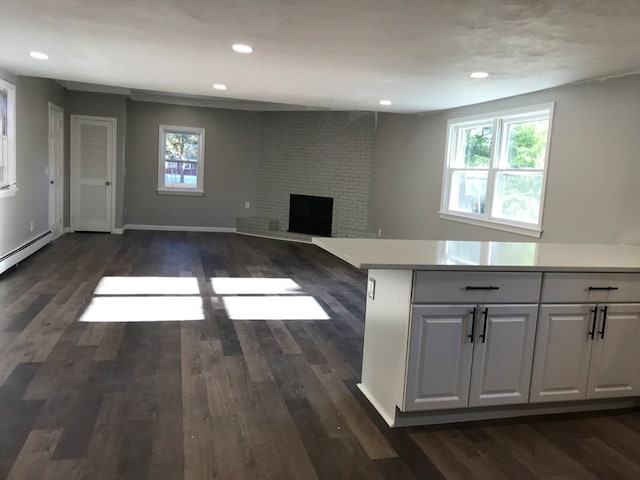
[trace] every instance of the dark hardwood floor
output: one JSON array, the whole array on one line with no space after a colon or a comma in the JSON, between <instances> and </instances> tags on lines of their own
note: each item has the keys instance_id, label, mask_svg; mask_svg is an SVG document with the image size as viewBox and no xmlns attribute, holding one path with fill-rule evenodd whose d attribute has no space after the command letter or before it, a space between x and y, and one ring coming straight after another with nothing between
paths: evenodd
<instances>
[{"instance_id":1,"label":"dark hardwood floor","mask_svg":"<svg viewBox=\"0 0 640 480\"><path fill-rule=\"evenodd\" d=\"M205 234L129 232L122 236L69 233L0 277L0 479L190 479L492 479L640 479L640 413L636 411L526 419L419 428L389 429L357 391L364 324L365 274L313 246L228 234ZM327 320L231 320L223 298L208 281L214 277L291 278L301 289L293 293L273 292L285 307L291 296L312 296L331 319ZM137 300L146 314L161 305L152 282L101 295L93 292L103 277L167 277L162 295L171 295L175 277L196 278L197 292L180 291L171 296L178 307L197 296L205 320L130 322L131 308L116 308L119 301ZM109 322L88 322L87 306L102 300ZM256 313L273 313L272 308L261 306Z\"/></svg>"}]
</instances>

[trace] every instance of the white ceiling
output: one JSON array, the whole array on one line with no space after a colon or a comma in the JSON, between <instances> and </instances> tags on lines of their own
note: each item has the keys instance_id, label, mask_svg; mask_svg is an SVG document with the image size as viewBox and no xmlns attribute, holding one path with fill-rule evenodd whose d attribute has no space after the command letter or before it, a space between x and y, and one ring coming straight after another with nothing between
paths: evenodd
<instances>
[{"instance_id":1,"label":"white ceiling","mask_svg":"<svg viewBox=\"0 0 640 480\"><path fill-rule=\"evenodd\" d=\"M461 106L584 80L640 71L640 0L247 0L0 0L0 65L18 74L141 90L346 110L374 110L400 112L421 112ZM249 43L256 51L245 56L231 51L231 43ZM43 62L29 58L31 49L46 52L51 59ZM467 76L478 69L492 73L487 80L472 80ZM225 83L229 89L221 93L212 89L212 83ZM394 105L382 108L377 101L390 98Z\"/></svg>"}]
</instances>

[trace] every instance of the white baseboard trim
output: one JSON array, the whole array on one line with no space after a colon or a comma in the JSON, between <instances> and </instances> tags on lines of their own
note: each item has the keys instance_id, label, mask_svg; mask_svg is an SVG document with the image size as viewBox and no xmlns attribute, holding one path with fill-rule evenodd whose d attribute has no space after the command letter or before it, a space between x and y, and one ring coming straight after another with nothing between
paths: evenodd
<instances>
[{"instance_id":1,"label":"white baseboard trim","mask_svg":"<svg viewBox=\"0 0 640 480\"><path fill-rule=\"evenodd\" d=\"M232 227L217 227L195 226L178 226L156 225L132 224L125 224L122 230L139 230L162 231L173 231L196 232L232 233L236 233L236 228Z\"/></svg>"},{"instance_id":2,"label":"white baseboard trim","mask_svg":"<svg viewBox=\"0 0 640 480\"><path fill-rule=\"evenodd\" d=\"M122 235L124 232L124 227L122 228L116 228L112 229L111 233L113 234Z\"/></svg>"},{"instance_id":3,"label":"white baseboard trim","mask_svg":"<svg viewBox=\"0 0 640 480\"><path fill-rule=\"evenodd\" d=\"M49 243L53 242L53 235L51 231L47 231L47 232L33 238L22 245L5 254L0 257L0 274L17 264L37 251Z\"/></svg>"}]
</instances>

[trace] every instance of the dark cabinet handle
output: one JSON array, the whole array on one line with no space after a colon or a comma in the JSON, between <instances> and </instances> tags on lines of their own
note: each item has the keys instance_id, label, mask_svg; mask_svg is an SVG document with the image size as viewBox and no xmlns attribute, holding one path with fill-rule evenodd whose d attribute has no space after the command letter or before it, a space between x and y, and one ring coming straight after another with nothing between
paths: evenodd
<instances>
[{"instance_id":1,"label":"dark cabinet handle","mask_svg":"<svg viewBox=\"0 0 640 480\"><path fill-rule=\"evenodd\" d=\"M465 287L465 290L498 290L501 288L497 286L471 286L469 285Z\"/></svg>"},{"instance_id":2,"label":"dark cabinet handle","mask_svg":"<svg viewBox=\"0 0 640 480\"><path fill-rule=\"evenodd\" d=\"M600 334L600 338L604 340L606 326L607 314L607 306L606 306L602 309L603 315L602 326L602 330L597 333Z\"/></svg>"},{"instance_id":3,"label":"dark cabinet handle","mask_svg":"<svg viewBox=\"0 0 640 480\"><path fill-rule=\"evenodd\" d=\"M592 340L595 338L596 325L597 315L597 308L594 308L590 311L593 313L592 326L590 331L588 331L588 334Z\"/></svg>"},{"instance_id":4,"label":"dark cabinet handle","mask_svg":"<svg viewBox=\"0 0 640 480\"><path fill-rule=\"evenodd\" d=\"M610 286L604 287L595 287L589 286L588 289L590 291L608 291L619 290L619 287L614 287Z\"/></svg>"},{"instance_id":5,"label":"dark cabinet handle","mask_svg":"<svg viewBox=\"0 0 640 480\"><path fill-rule=\"evenodd\" d=\"M476 315L477 309L474 307L471 312L472 324L471 328L471 332L468 336L469 339L470 337L470 343L474 343L475 333L476 319Z\"/></svg>"},{"instance_id":6,"label":"dark cabinet handle","mask_svg":"<svg viewBox=\"0 0 640 480\"><path fill-rule=\"evenodd\" d=\"M488 308L485 308L483 312L484 319L483 330L482 334L480 336L481 340L482 338L482 343L485 343L486 339L487 322L488 318Z\"/></svg>"}]
</instances>

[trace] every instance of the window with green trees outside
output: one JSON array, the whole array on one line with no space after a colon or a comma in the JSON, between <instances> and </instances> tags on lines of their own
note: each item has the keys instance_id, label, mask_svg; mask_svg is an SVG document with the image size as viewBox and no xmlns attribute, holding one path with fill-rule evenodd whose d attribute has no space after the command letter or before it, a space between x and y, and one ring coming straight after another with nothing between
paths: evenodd
<instances>
[{"instance_id":1,"label":"window with green trees outside","mask_svg":"<svg viewBox=\"0 0 640 480\"><path fill-rule=\"evenodd\" d=\"M441 210L441 217L539 237L542 230L542 218L553 110L553 103L522 109L479 116L449 120L448 125L448 138Z\"/></svg>"},{"instance_id":2,"label":"window with green trees outside","mask_svg":"<svg viewBox=\"0 0 640 480\"><path fill-rule=\"evenodd\" d=\"M187 195L202 195L204 191L204 160L205 132L204 128L174 126L159 125L158 193L169 193Z\"/></svg>"}]
</instances>

